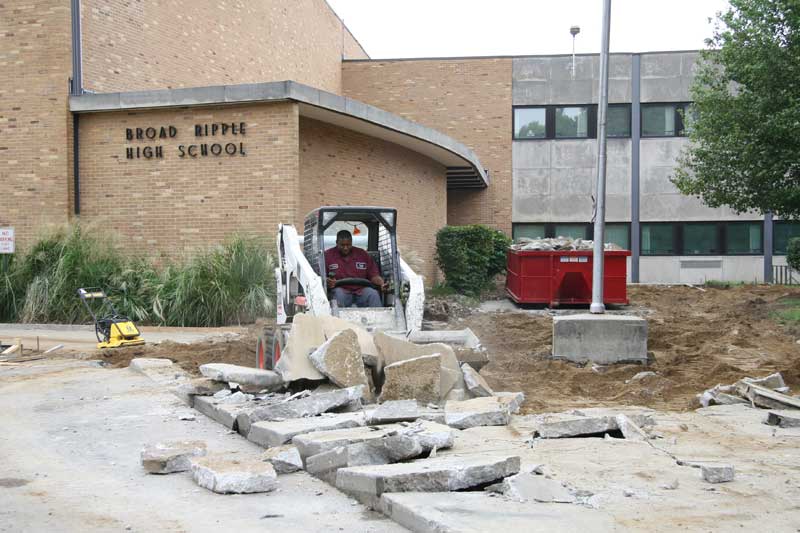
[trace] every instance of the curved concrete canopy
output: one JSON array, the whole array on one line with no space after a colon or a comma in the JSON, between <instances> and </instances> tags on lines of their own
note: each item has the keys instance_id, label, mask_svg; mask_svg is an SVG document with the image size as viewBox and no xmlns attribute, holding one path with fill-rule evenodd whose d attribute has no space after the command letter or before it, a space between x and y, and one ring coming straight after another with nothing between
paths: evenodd
<instances>
[{"instance_id":1,"label":"curved concrete canopy","mask_svg":"<svg viewBox=\"0 0 800 533\"><path fill-rule=\"evenodd\" d=\"M146 109L234 104L253 102L293 101L298 103L300 115L388 141L425 155L447 167L447 183L449 189L484 188L489 185L489 177L474 152L466 146L434 129L423 126L373 106L292 81L130 92L93 94L89 93L78 96L70 96L70 110L75 113L86 113Z\"/></svg>"}]
</instances>

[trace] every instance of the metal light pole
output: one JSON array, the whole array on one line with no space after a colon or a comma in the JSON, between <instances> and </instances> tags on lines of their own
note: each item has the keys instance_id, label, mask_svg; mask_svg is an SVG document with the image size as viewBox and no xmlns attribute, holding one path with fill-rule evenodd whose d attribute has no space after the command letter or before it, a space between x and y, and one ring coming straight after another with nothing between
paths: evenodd
<instances>
[{"instance_id":1,"label":"metal light pole","mask_svg":"<svg viewBox=\"0 0 800 533\"><path fill-rule=\"evenodd\" d=\"M601 314L605 312L603 284L604 280L604 245L606 166L607 159L606 136L608 97L608 76L611 0L604 0L600 64L600 99L598 109L598 130L597 185L596 189L597 201L594 231L592 301L589 311L594 314Z\"/></svg>"},{"instance_id":2,"label":"metal light pole","mask_svg":"<svg viewBox=\"0 0 800 533\"><path fill-rule=\"evenodd\" d=\"M580 33L580 27L576 25L570 27L570 32L573 38L572 61L572 79L575 80L576 70L575 47L576 35Z\"/></svg>"}]
</instances>

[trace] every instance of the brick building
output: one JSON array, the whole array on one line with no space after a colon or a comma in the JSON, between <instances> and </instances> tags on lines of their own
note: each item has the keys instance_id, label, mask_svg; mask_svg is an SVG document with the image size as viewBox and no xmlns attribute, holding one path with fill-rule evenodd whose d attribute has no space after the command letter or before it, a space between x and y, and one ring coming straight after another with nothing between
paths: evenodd
<instances>
[{"instance_id":1,"label":"brick building","mask_svg":"<svg viewBox=\"0 0 800 533\"><path fill-rule=\"evenodd\" d=\"M486 223L515 236L556 235L590 236L594 166L598 57L579 56L573 73L571 57L553 56L372 60L324 0L225 2L218 0L13 0L0 5L0 64L8 79L0 88L0 226L14 226L19 248L29 246L41 229L76 218L110 227L150 255L176 255L219 241L234 232L273 235L278 222L300 223L307 212L320 205L353 204L388 205L398 207L400 245L423 256L429 281L436 276L433 260L435 232L446 224ZM634 252L629 270L634 281L699 281L703 279L763 279L796 226L707 208L677 192L668 179L685 139L681 123L696 53L677 52L661 54L619 54L612 56L610 94L615 138L609 140L608 212L609 236Z\"/></svg>"}]
</instances>

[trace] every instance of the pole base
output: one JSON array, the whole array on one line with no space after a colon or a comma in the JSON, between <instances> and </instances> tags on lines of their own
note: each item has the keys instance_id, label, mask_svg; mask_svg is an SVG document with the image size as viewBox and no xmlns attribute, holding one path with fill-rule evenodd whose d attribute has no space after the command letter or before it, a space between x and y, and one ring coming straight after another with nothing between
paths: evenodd
<instances>
[{"instance_id":1,"label":"pole base","mask_svg":"<svg viewBox=\"0 0 800 533\"><path fill-rule=\"evenodd\" d=\"M594 302L596 303L591 303L590 308L590 313L595 314L604 314L605 312L605 305L602 303L598 303Z\"/></svg>"}]
</instances>

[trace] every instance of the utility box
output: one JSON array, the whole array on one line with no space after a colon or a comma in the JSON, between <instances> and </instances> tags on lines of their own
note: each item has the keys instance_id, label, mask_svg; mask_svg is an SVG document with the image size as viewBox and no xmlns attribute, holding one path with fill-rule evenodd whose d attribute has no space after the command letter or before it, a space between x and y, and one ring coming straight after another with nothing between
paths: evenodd
<instances>
[{"instance_id":1,"label":"utility box","mask_svg":"<svg viewBox=\"0 0 800 533\"><path fill-rule=\"evenodd\" d=\"M592 298L593 255L592 250L558 251L520 250L508 249L507 254L506 292L514 302L544 304L554 307L564 304L591 304ZM626 250L605 250L604 279L604 304L628 304L627 293L627 259L632 253Z\"/></svg>"}]
</instances>

